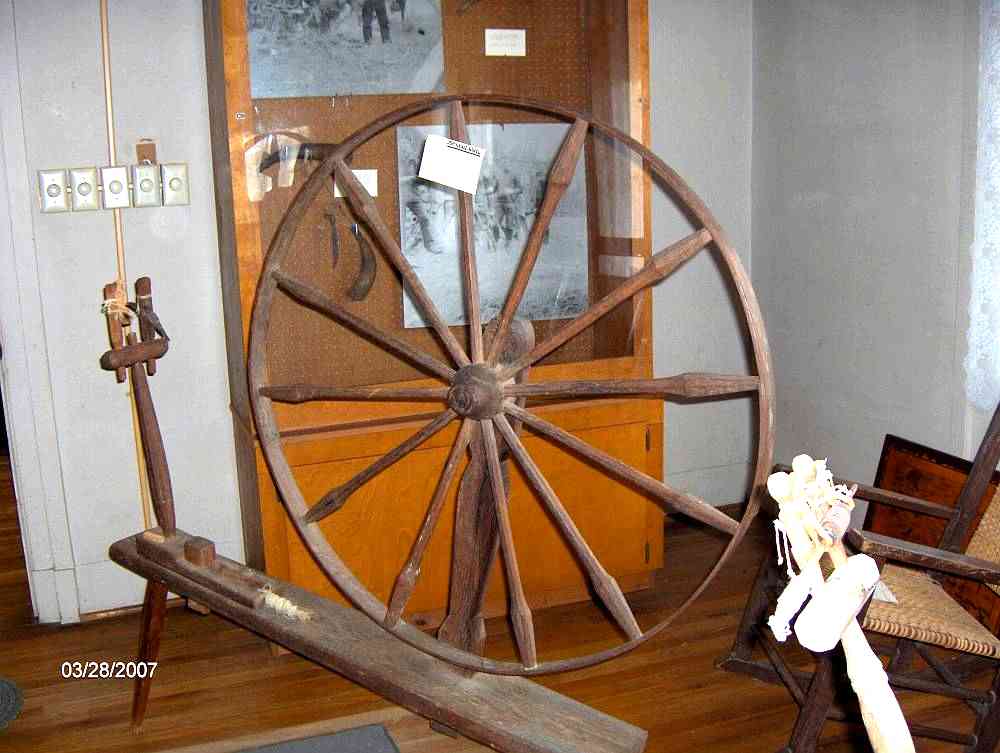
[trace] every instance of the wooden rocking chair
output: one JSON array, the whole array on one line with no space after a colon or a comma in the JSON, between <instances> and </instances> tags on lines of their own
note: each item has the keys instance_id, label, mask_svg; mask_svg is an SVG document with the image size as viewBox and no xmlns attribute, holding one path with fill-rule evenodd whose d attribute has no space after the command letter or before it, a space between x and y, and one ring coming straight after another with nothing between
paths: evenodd
<instances>
[{"instance_id":1,"label":"wooden rocking chair","mask_svg":"<svg viewBox=\"0 0 1000 753\"><path fill-rule=\"evenodd\" d=\"M855 497L948 521L937 549L853 528L845 538L852 547L873 557L880 566L883 580L899 603L872 600L858 617L866 632L890 638L888 673L891 687L934 694L965 701L976 715L973 731L964 734L941 728L909 724L913 737L931 738L961 745L967 753L991 753L1000 741L1000 641L947 593L934 578L944 573L985 583L1000 595L1000 491L994 496L963 554L961 549L1000 457L1000 409L998 405L954 508L861 484ZM782 656L765 622L787 578L770 553L760 566L730 654L716 664L722 669L744 673L773 684L783 684L801 708L785 751L799 753L815 751L825 720L860 721L849 700L840 701L837 690L848 685L839 682L835 651L814 655L817 667L811 676L790 667ZM987 668L994 672L990 691L964 687L963 681ZM931 647L950 650L953 657L945 661ZM767 660L752 658L755 646L761 647ZM928 665L924 668L914 667L915 654Z\"/></svg>"}]
</instances>

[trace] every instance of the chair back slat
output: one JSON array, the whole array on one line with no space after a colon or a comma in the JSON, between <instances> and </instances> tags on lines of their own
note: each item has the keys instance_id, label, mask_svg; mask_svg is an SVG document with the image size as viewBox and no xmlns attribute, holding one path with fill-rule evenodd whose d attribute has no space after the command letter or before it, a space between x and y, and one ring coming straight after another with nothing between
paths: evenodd
<instances>
[{"instance_id":1,"label":"chair back slat","mask_svg":"<svg viewBox=\"0 0 1000 753\"><path fill-rule=\"evenodd\" d=\"M1000 489L998 489L984 511L981 519L966 550L968 555L1000 564ZM1000 585L994 584L986 584L994 591L1000 595Z\"/></svg>"},{"instance_id":2,"label":"chair back slat","mask_svg":"<svg viewBox=\"0 0 1000 753\"><path fill-rule=\"evenodd\" d=\"M976 454L972 468L955 504L956 512L947 525L938 544L939 548L959 552L994 472L1000 459L1000 405L998 405Z\"/></svg>"}]
</instances>

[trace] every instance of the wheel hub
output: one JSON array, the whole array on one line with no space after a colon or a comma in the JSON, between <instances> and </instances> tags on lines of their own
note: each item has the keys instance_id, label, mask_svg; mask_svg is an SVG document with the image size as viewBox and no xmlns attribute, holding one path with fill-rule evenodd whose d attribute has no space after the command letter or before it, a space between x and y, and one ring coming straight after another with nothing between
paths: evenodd
<instances>
[{"instance_id":1,"label":"wheel hub","mask_svg":"<svg viewBox=\"0 0 1000 753\"><path fill-rule=\"evenodd\" d=\"M484 364L473 364L461 368L456 374L451 388L448 394L448 406L461 416L479 419L487 419L499 414L502 408L503 393L495 371Z\"/></svg>"}]
</instances>

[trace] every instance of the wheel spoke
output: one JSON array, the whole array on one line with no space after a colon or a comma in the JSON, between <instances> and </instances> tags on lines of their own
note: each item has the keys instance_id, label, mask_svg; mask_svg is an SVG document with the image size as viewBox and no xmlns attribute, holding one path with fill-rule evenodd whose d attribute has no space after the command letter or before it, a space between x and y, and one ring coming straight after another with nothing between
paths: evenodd
<instances>
[{"instance_id":1,"label":"wheel spoke","mask_svg":"<svg viewBox=\"0 0 1000 753\"><path fill-rule=\"evenodd\" d=\"M315 401L374 401L397 402L439 402L447 400L448 388L397 388L376 386L345 388L331 386L304 384L292 384L290 385L270 385L259 388L259 394L280 403L299 403Z\"/></svg>"},{"instance_id":2,"label":"wheel spoke","mask_svg":"<svg viewBox=\"0 0 1000 753\"><path fill-rule=\"evenodd\" d=\"M595 590L615 620L631 640L641 636L642 632L617 582L602 566L551 487L524 447L514 430L502 414L493 419L510 451L540 497L547 510L554 520L586 571Z\"/></svg>"},{"instance_id":3,"label":"wheel spoke","mask_svg":"<svg viewBox=\"0 0 1000 753\"><path fill-rule=\"evenodd\" d=\"M422 561L438 521L456 470L470 442L474 423L473 419L464 419L442 471L420 530L411 549L409 558L395 581L388 604L384 625L391 628L396 625L411 595L420 572Z\"/></svg>"},{"instance_id":4,"label":"wheel spoke","mask_svg":"<svg viewBox=\"0 0 1000 753\"><path fill-rule=\"evenodd\" d=\"M487 359L490 363L494 363L508 327L516 312L525 291L556 209L572 181L586 137L589 124L585 120L577 119L569 130L556 156L549 173L545 192L527 239L506 299L498 319L498 329Z\"/></svg>"},{"instance_id":5,"label":"wheel spoke","mask_svg":"<svg viewBox=\"0 0 1000 753\"><path fill-rule=\"evenodd\" d=\"M526 668L534 667L537 663L534 629L532 615L525 596L517 562L509 516L508 501L504 488L496 438L492 421L488 419L479 422L493 495L496 505L498 526L500 534L500 545L506 572L510 598L510 612L517 645L522 662Z\"/></svg>"},{"instance_id":6,"label":"wheel spoke","mask_svg":"<svg viewBox=\"0 0 1000 753\"><path fill-rule=\"evenodd\" d=\"M461 263L470 341L470 354L472 362L477 363L482 362L484 358L479 288L473 228L473 203L472 196L462 191L458 191L460 229ZM450 130L451 138L464 143L468 143L467 128L461 101L457 100L450 104Z\"/></svg>"},{"instance_id":7,"label":"wheel spoke","mask_svg":"<svg viewBox=\"0 0 1000 753\"><path fill-rule=\"evenodd\" d=\"M707 230L702 229L657 253L643 269L626 280L613 291L589 308L583 313L537 345L532 351L501 370L501 378L506 379L521 369L536 362L591 325L626 300L664 278L712 241L712 236Z\"/></svg>"},{"instance_id":8,"label":"wheel spoke","mask_svg":"<svg viewBox=\"0 0 1000 753\"><path fill-rule=\"evenodd\" d=\"M371 230L386 256L402 277L410 294L458 366L469 365L469 359L448 327L423 285L392 235L370 195L343 159L338 159L333 162L337 183L354 209Z\"/></svg>"},{"instance_id":9,"label":"wheel spoke","mask_svg":"<svg viewBox=\"0 0 1000 753\"><path fill-rule=\"evenodd\" d=\"M436 359L413 348L404 342L350 312L336 303L328 296L308 284L287 276L280 272L275 272L274 276L279 288L297 301L326 315L413 364L449 382L455 375L455 371Z\"/></svg>"},{"instance_id":10,"label":"wheel spoke","mask_svg":"<svg viewBox=\"0 0 1000 753\"><path fill-rule=\"evenodd\" d=\"M520 408L509 401L504 404L505 413L520 420L530 428L553 439L584 457L610 474L623 480L674 509L732 536L738 527L738 522L696 496L673 489L662 482L641 472L528 411Z\"/></svg>"},{"instance_id":11,"label":"wheel spoke","mask_svg":"<svg viewBox=\"0 0 1000 753\"><path fill-rule=\"evenodd\" d=\"M368 467L343 484L331 490L318 502L310 508L302 520L308 523L316 523L341 508L355 491L368 481L404 457L451 422L458 415L448 408L420 430Z\"/></svg>"},{"instance_id":12,"label":"wheel spoke","mask_svg":"<svg viewBox=\"0 0 1000 753\"><path fill-rule=\"evenodd\" d=\"M656 397L692 400L733 395L754 391L760 386L758 376L686 372L681 374L662 378L618 381L588 380L543 382L531 384L516 384L504 386L504 395L510 397L533 397L568 398L615 395L645 397Z\"/></svg>"}]
</instances>

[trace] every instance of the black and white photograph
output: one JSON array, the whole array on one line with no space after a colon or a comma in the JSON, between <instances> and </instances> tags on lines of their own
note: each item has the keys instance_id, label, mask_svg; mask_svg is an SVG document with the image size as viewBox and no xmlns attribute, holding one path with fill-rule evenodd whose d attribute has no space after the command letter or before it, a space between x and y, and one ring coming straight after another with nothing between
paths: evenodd
<instances>
[{"instance_id":1,"label":"black and white photograph","mask_svg":"<svg viewBox=\"0 0 1000 753\"><path fill-rule=\"evenodd\" d=\"M247 20L252 98L267 98L434 92L442 90L444 70L441 0L247 0Z\"/></svg>"},{"instance_id":2,"label":"black and white photograph","mask_svg":"<svg viewBox=\"0 0 1000 753\"><path fill-rule=\"evenodd\" d=\"M475 124L468 127L470 143L485 150L477 191L474 196L474 234L483 321L490 321L502 307L546 187L549 170L568 129L568 124L543 123L539 124ZM465 324L465 308L461 281L456 190L417 178L425 138L431 134L446 135L444 126L413 126L397 128L401 241L402 250L449 325ZM572 181L553 218L517 315L532 321L573 317L585 309L588 302L588 243L586 179L581 158ZM403 291L403 324L408 328L428 326L417 307Z\"/></svg>"}]
</instances>

